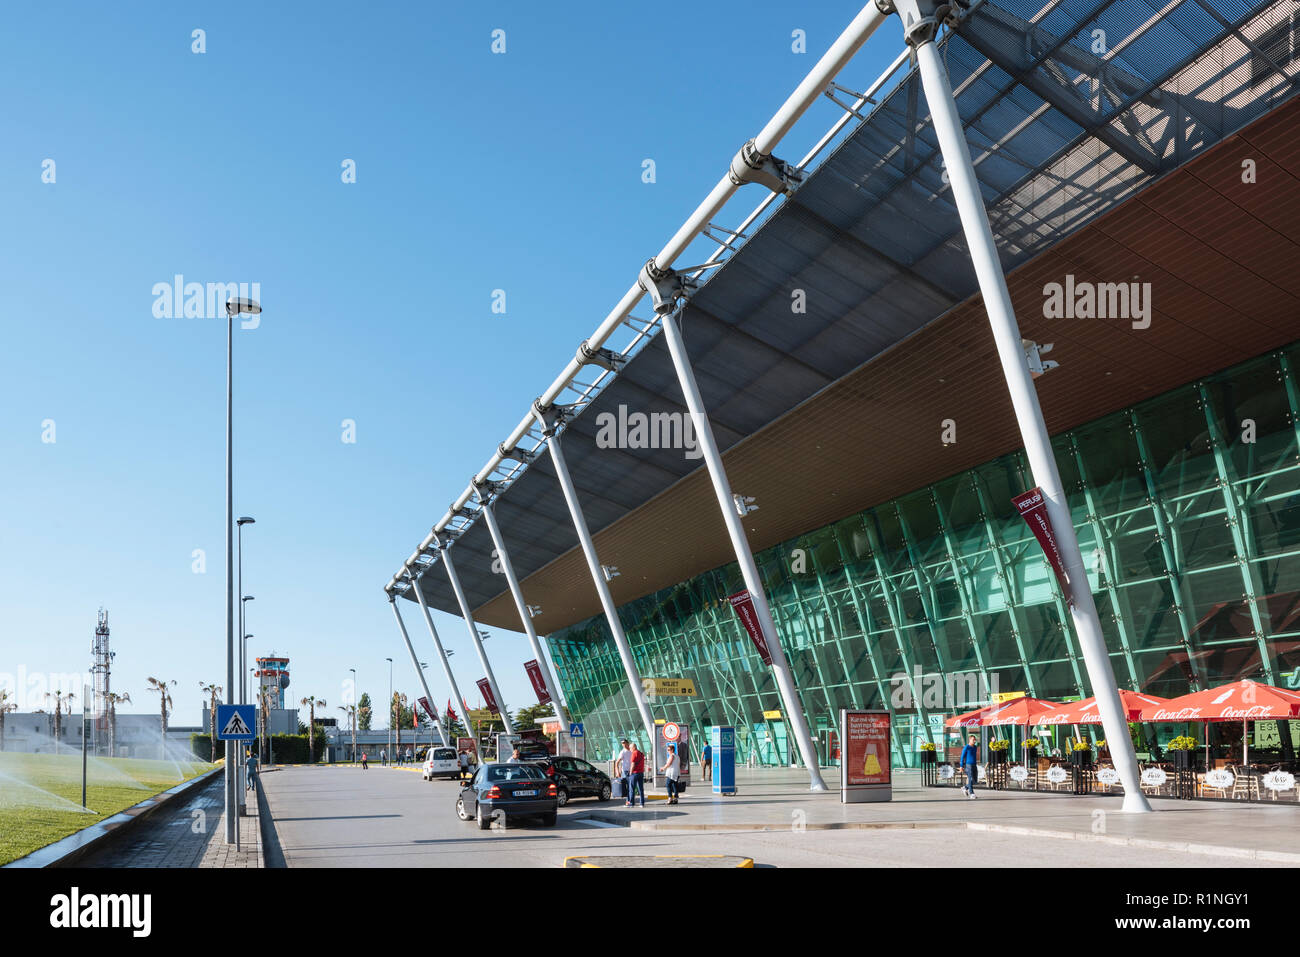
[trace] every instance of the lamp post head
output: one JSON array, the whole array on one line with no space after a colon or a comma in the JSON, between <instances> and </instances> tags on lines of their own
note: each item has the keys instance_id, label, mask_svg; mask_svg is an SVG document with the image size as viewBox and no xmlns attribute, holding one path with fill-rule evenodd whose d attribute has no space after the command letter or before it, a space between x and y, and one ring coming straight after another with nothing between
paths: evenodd
<instances>
[{"instance_id":1,"label":"lamp post head","mask_svg":"<svg viewBox=\"0 0 1300 957\"><path fill-rule=\"evenodd\" d=\"M248 595L242 597L242 601L255 600L255 596Z\"/></svg>"},{"instance_id":2,"label":"lamp post head","mask_svg":"<svg viewBox=\"0 0 1300 957\"><path fill-rule=\"evenodd\" d=\"M242 526L246 524L255 524L255 518L245 516L241 517L237 520L237 525Z\"/></svg>"},{"instance_id":3,"label":"lamp post head","mask_svg":"<svg viewBox=\"0 0 1300 957\"><path fill-rule=\"evenodd\" d=\"M262 308L259 303L255 300L243 298L232 298L226 302L226 310L229 318L241 313L252 314L261 314Z\"/></svg>"}]
</instances>

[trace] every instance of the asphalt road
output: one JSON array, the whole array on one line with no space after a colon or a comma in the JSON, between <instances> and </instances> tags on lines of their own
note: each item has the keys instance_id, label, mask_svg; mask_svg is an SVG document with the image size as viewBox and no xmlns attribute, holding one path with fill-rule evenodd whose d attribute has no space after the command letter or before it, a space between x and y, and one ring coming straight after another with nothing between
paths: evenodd
<instances>
[{"instance_id":1,"label":"asphalt road","mask_svg":"<svg viewBox=\"0 0 1300 957\"><path fill-rule=\"evenodd\" d=\"M369 769L295 767L264 774L262 779L271 807L280 848L288 867L558 867L571 855L625 855L720 854L752 857L756 866L853 867L1005 866L1222 867L1224 859L1197 854L953 829L869 831L741 831L668 834L580 821L583 811L605 806L592 799L577 800L561 811L555 828L529 822L481 831L471 822L461 822L453 811L459 785L446 781L424 782L417 771L378 767ZM1234 866L1253 865L1257 862L1233 861Z\"/></svg>"}]
</instances>

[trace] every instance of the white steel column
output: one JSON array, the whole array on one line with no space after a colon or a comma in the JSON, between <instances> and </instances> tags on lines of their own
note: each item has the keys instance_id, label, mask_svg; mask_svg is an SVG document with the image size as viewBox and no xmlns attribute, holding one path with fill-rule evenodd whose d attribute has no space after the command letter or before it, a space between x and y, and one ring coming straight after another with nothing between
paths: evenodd
<instances>
[{"instance_id":1,"label":"white steel column","mask_svg":"<svg viewBox=\"0 0 1300 957\"><path fill-rule=\"evenodd\" d=\"M407 630L399 610L394 596L390 595L389 600L392 607L413 665L425 694L425 698L430 704L430 709L435 712L432 718L439 736L444 746L448 745L448 739L439 720L436 715L436 705L424 675L424 670L420 665Z\"/></svg>"},{"instance_id":2,"label":"white steel column","mask_svg":"<svg viewBox=\"0 0 1300 957\"><path fill-rule=\"evenodd\" d=\"M693 419L697 442L703 454L728 533L747 589L751 597L771 658L771 666L786 714L809 775L811 791L826 791L827 787L820 774L817 756L804 710L787 660L782 649L756 563L733 499L733 495L722 460L675 317L671 312L662 315L662 327L687 407Z\"/></svg>"},{"instance_id":3,"label":"white steel column","mask_svg":"<svg viewBox=\"0 0 1300 957\"><path fill-rule=\"evenodd\" d=\"M500 710L500 715L507 733L513 733L514 729L510 720L506 713L506 703L499 690L465 595L450 555L451 544L435 534L434 542L440 550L441 558L454 592L469 634L472 640L483 668L492 693Z\"/></svg>"},{"instance_id":4,"label":"white steel column","mask_svg":"<svg viewBox=\"0 0 1300 957\"><path fill-rule=\"evenodd\" d=\"M490 495L485 495L481 487L476 483L475 490L481 506L481 510L493 541L521 621L539 665L545 686L552 700L557 718L562 726L568 724L569 718L561 703L558 688L546 657L540 645L539 639L513 567L490 501Z\"/></svg>"},{"instance_id":5,"label":"white steel column","mask_svg":"<svg viewBox=\"0 0 1300 957\"><path fill-rule=\"evenodd\" d=\"M655 739L655 723L644 693L643 683L615 606L573 483L560 446L560 437L557 433L558 414L553 406L542 407L535 405L535 413L544 430L547 444L568 508L629 683L629 689L635 701L647 734L648 746L653 750Z\"/></svg>"},{"instance_id":6,"label":"white steel column","mask_svg":"<svg viewBox=\"0 0 1300 957\"><path fill-rule=\"evenodd\" d=\"M409 582L423 613L429 633L433 641L453 696L455 707L459 709L466 733L472 740L476 756L479 754L478 741L473 729L465 700L460 691L451 669L449 659L442 645L425 598L419 584L419 577L412 570L408 569Z\"/></svg>"},{"instance_id":7,"label":"white steel column","mask_svg":"<svg viewBox=\"0 0 1300 957\"><path fill-rule=\"evenodd\" d=\"M1123 811L1144 812L1152 810L1140 787L1138 765L1069 510L1035 388L1026 362L1021 337L949 80L933 38L937 30L930 5L920 6L918 0L896 0L908 42L914 46L924 89L952 189L1034 479L1043 492L1050 521L1073 593L1072 617L1113 760L1124 788Z\"/></svg>"}]
</instances>

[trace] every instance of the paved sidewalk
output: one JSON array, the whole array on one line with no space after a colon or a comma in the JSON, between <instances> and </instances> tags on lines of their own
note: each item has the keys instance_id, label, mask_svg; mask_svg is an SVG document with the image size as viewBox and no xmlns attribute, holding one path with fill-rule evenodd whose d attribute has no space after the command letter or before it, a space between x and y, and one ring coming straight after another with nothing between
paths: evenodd
<instances>
[{"instance_id":1,"label":"paved sidewalk","mask_svg":"<svg viewBox=\"0 0 1300 957\"><path fill-rule=\"evenodd\" d=\"M806 773L789 769L737 770L738 794L727 798L696 785L687 791L677 806L654 805L633 809L613 805L584 811L583 817L657 832L869 830L953 828L1105 843L1300 864L1300 806L1152 800L1152 814L1122 814L1118 797L979 790L977 800L967 799L957 788L923 788L918 772L896 772L893 800L888 803L840 805L838 791L809 793Z\"/></svg>"},{"instance_id":2,"label":"paved sidewalk","mask_svg":"<svg viewBox=\"0 0 1300 957\"><path fill-rule=\"evenodd\" d=\"M101 868L262 867L262 859L256 801L250 800L248 807L249 816L242 820L241 839L243 846L239 852L224 843L224 779L217 774L211 782L174 807L161 808L129 834L108 844L77 863L78 867Z\"/></svg>"}]
</instances>

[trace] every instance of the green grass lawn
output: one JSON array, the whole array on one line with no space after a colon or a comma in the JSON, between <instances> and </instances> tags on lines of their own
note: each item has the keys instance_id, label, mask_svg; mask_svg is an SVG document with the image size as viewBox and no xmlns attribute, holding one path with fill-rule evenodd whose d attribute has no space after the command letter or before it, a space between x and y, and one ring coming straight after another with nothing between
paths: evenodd
<instances>
[{"instance_id":1,"label":"green grass lawn","mask_svg":"<svg viewBox=\"0 0 1300 957\"><path fill-rule=\"evenodd\" d=\"M87 803L92 814L81 810L82 759L80 753L59 755L0 752L0 864L7 863L123 810L214 767L199 760L188 766L170 761L96 757L88 762Z\"/></svg>"}]
</instances>

